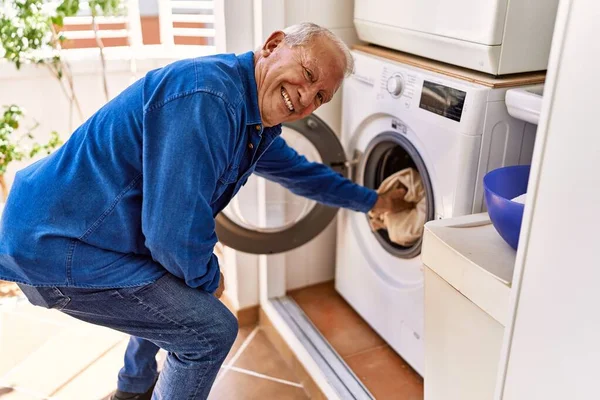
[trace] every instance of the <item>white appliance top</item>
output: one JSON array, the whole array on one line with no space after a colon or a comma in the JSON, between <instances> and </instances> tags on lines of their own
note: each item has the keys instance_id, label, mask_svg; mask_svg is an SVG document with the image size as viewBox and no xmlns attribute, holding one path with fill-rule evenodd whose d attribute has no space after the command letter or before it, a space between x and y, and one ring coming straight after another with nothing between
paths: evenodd
<instances>
[{"instance_id":1,"label":"white appliance top","mask_svg":"<svg viewBox=\"0 0 600 400\"><path fill-rule=\"evenodd\" d=\"M362 20L416 32L420 32L492 46L496 46L502 44L508 0L460 0L456 1L430 0L357 0L355 7L355 19Z\"/></svg>"},{"instance_id":2,"label":"white appliance top","mask_svg":"<svg viewBox=\"0 0 600 400\"><path fill-rule=\"evenodd\" d=\"M504 326L507 322L510 290L516 256L516 252L505 243L496 231L491 222L487 213L466 216L432 221L425 225L425 229L422 256L423 263L479 307Z\"/></svg>"},{"instance_id":3,"label":"white appliance top","mask_svg":"<svg viewBox=\"0 0 600 400\"><path fill-rule=\"evenodd\" d=\"M546 75L546 71L540 71L517 74L506 76L494 76L484 73L426 58L404 52L372 45L360 45L356 44L351 48L356 52L360 52L372 55L386 60L403 64L418 68L418 69L432 72L478 85L486 86L492 88L508 88L527 85L532 85L544 83Z\"/></svg>"}]
</instances>

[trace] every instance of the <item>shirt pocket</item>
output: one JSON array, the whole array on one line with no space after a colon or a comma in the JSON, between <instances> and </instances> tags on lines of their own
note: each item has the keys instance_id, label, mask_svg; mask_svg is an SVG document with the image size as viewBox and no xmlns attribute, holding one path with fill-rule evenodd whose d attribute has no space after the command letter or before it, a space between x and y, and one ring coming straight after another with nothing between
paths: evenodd
<instances>
[{"instance_id":1,"label":"shirt pocket","mask_svg":"<svg viewBox=\"0 0 600 400\"><path fill-rule=\"evenodd\" d=\"M228 186L234 183L238 180L239 166L235 165L236 166L230 166L221 176L218 180L213 197L211 203L213 203L219 199Z\"/></svg>"},{"instance_id":2,"label":"shirt pocket","mask_svg":"<svg viewBox=\"0 0 600 400\"><path fill-rule=\"evenodd\" d=\"M231 166L223 173L219 179L219 182L226 185L234 182L237 180L239 171L239 166L235 165L237 166Z\"/></svg>"}]
</instances>

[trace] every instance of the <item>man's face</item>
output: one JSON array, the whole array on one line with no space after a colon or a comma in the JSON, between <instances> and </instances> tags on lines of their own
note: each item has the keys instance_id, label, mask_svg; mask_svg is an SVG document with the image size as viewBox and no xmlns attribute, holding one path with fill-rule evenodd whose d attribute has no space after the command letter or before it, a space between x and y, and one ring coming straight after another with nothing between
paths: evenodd
<instances>
[{"instance_id":1,"label":"man's face","mask_svg":"<svg viewBox=\"0 0 600 400\"><path fill-rule=\"evenodd\" d=\"M262 122L266 126L273 126L280 123L293 121L303 118L331 99L341 84L344 77L345 58L343 53L334 43L324 36L316 37L304 45L291 47L286 44L283 32L275 32L267 41L261 50L255 56L255 72L258 89L258 99Z\"/></svg>"}]
</instances>

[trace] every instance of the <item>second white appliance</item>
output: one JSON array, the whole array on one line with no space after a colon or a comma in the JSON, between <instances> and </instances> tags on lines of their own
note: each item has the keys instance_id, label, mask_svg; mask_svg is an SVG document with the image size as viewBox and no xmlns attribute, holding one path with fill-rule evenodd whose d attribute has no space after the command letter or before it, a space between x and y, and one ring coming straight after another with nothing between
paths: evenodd
<instances>
[{"instance_id":1,"label":"second white appliance","mask_svg":"<svg viewBox=\"0 0 600 400\"><path fill-rule=\"evenodd\" d=\"M504 333L510 318L509 298L516 256L516 252L504 242L493 226L487 213L483 213L429 222L426 226L422 258L425 266L425 333L426 337L425 356L426 362L425 397L429 400L490 400L494 398Z\"/></svg>"},{"instance_id":2,"label":"second white appliance","mask_svg":"<svg viewBox=\"0 0 600 400\"><path fill-rule=\"evenodd\" d=\"M537 126L510 117L504 101L507 88L494 88L487 84L463 80L355 51L355 72L345 83L343 95L342 144L349 158L354 158L358 164L351 177L358 183L376 189L387 176L406 167L416 168L422 177L428 198L428 220L471 214L483 210L482 178L487 171L504 165L530 164ZM365 214L341 211L338 220L338 238L336 276L336 289L379 334L421 375L424 369L423 328L424 309L423 270L420 256L421 240L408 248L391 243L385 231L372 232Z\"/></svg>"},{"instance_id":3,"label":"second white appliance","mask_svg":"<svg viewBox=\"0 0 600 400\"><path fill-rule=\"evenodd\" d=\"M495 75L499 75L541 70L546 70L557 8L558 0L411 0L356 0L354 20L359 38L367 42Z\"/></svg>"}]
</instances>

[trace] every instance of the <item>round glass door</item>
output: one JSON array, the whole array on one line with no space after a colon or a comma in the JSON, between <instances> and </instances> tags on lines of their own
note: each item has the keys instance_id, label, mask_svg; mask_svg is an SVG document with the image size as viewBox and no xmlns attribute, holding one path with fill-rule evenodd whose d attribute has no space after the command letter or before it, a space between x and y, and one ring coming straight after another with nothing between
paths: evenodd
<instances>
[{"instance_id":1,"label":"round glass door","mask_svg":"<svg viewBox=\"0 0 600 400\"><path fill-rule=\"evenodd\" d=\"M364 186L377 190L383 182L391 175L406 168L415 168L420 176L425 191L426 203L426 222L434 219L434 212L433 189L425 163L416 149L408 139L395 132L383 132L375 137L369 144L363 156L357 173L358 179ZM402 246L392 241L386 229L381 229L374 232L375 237L383 248L396 257L410 259L421 253L422 237L410 246Z\"/></svg>"},{"instance_id":2,"label":"round glass door","mask_svg":"<svg viewBox=\"0 0 600 400\"><path fill-rule=\"evenodd\" d=\"M303 197L295 195L281 186L253 174L228 206L216 218L218 239L221 243L237 250L255 254L270 254L288 251L308 242L322 231L335 217L337 209L325 206ZM336 135L322 120L312 115L299 121L283 124L282 135L287 144L310 161L319 162L332 167L343 176L347 176L344 151Z\"/></svg>"}]
</instances>

